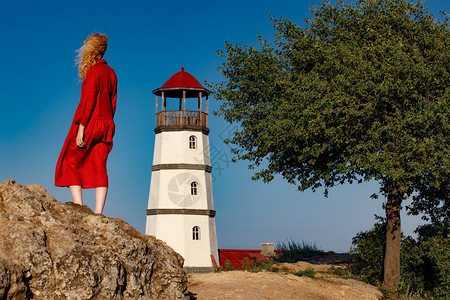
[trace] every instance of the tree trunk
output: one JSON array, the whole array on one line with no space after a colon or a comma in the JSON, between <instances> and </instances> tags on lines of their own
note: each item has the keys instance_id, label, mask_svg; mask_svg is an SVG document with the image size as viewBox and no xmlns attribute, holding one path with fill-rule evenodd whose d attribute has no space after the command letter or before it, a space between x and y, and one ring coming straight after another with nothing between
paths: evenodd
<instances>
[{"instance_id":1,"label":"tree trunk","mask_svg":"<svg viewBox=\"0 0 450 300\"><path fill-rule=\"evenodd\" d=\"M387 222L386 231L386 246L384 262L384 273L383 288L393 291L397 288L400 281L400 253L401 231L401 224L400 215L401 205L404 194L404 189L395 184L392 184L389 194L387 198L386 211ZM391 299L397 299L399 293L395 292L391 295Z\"/></svg>"}]
</instances>

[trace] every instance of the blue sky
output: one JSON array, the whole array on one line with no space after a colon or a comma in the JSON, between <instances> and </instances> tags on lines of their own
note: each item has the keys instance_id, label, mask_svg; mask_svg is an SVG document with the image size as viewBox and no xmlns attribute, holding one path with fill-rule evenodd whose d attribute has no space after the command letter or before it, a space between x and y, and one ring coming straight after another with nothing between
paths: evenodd
<instances>
[{"instance_id":1,"label":"blue sky","mask_svg":"<svg viewBox=\"0 0 450 300\"><path fill-rule=\"evenodd\" d=\"M222 62L215 50L224 48L224 42L256 45L259 33L270 40L274 34L268 15L283 16L302 26L305 18L309 17L309 6L320 2L316 0L242 1L94 1L16 1L0 1L0 31L2 39L0 50L0 180L13 179L24 185L35 183L42 185L61 202L72 201L68 189L55 187L53 183L55 165L79 100L80 86L74 61L75 52L90 33L97 31L106 33L109 38L109 47L105 57L116 72L119 80L114 147L108 161L110 187L104 215L121 218L140 231L144 232L154 144L155 100L151 91L159 87L183 66L201 82L207 81L216 82L223 80L216 69ZM214 151L212 158L214 180L213 188L219 248L260 248L260 243L282 241L289 238L315 243L324 250L347 251L351 244L351 239L358 231L370 229L374 222L373 214L384 215L381 206L384 199L372 200L369 195L379 190L376 182L355 185L347 185L331 188L328 199L320 192L297 192L296 187L277 179L269 184L250 181L251 174L245 162L232 163L228 146L221 141L234 126L210 114L210 144ZM435 15L440 9L450 12L450 2L443 0L430 0L426 4ZM410 235L420 221L419 217L403 216L403 231ZM84 192L84 202L92 208L94 203L93 189ZM211 99L210 110L217 110L220 104Z\"/></svg>"}]
</instances>

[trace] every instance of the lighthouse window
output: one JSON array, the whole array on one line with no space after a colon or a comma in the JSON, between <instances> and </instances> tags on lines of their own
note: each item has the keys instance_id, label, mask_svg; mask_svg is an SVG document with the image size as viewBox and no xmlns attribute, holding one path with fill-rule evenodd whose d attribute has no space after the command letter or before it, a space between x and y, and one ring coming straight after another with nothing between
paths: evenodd
<instances>
[{"instance_id":1,"label":"lighthouse window","mask_svg":"<svg viewBox=\"0 0 450 300\"><path fill-rule=\"evenodd\" d=\"M196 149L196 137L192 135L192 136L189 137L189 149Z\"/></svg>"},{"instance_id":2,"label":"lighthouse window","mask_svg":"<svg viewBox=\"0 0 450 300\"><path fill-rule=\"evenodd\" d=\"M194 182L192 182L191 185L191 195L196 196L198 193L198 183Z\"/></svg>"},{"instance_id":3,"label":"lighthouse window","mask_svg":"<svg viewBox=\"0 0 450 300\"><path fill-rule=\"evenodd\" d=\"M192 230L193 236L193 240L200 240L200 230L199 226L194 226Z\"/></svg>"}]
</instances>

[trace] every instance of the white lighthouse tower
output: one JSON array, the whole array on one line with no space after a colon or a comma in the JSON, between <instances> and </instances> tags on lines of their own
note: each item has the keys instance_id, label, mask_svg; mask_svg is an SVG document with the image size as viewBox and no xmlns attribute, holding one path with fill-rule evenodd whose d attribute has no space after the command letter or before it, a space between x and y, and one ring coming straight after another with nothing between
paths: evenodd
<instances>
[{"instance_id":1,"label":"white lighthouse tower","mask_svg":"<svg viewBox=\"0 0 450 300\"><path fill-rule=\"evenodd\" d=\"M181 67L181 71L176 73L159 88L153 91L156 96L156 119L154 156L147 213L146 234L153 235L162 240L183 256L185 260L184 267L187 272L209 272L214 271L213 259L218 263L218 255L213 198L211 176L212 167L210 161L209 149L208 106L208 91L190 74ZM177 106L178 110L167 110L167 102L172 100L172 106ZM187 105L199 108L194 110L186 110ZM159 98L161 100L160 111L158 111ZM207 103L202 103L204 97Z\"/></svg>"}]
</instances>

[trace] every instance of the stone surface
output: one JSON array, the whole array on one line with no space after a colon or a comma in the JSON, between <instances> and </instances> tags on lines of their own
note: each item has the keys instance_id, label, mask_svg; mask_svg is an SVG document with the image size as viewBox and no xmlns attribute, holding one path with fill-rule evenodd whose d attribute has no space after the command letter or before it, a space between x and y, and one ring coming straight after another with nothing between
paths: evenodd
<instances>
[{"instance_id":1,"label":"stone surface","mask_svg":"<svg viewBox=\"0 0 450 300\"><path fill-rule=\"evenodd\" d=\"M0 184L0 299L161 299L183 299L186 288L187 277L182 268L184 259L164 243L151 236L142 235L124 221L95 214L86 206L79 206L72 203L61 203L55 199L40 185L23 186L12 180L7 180Z\"/></svg>"}]
</instances>

